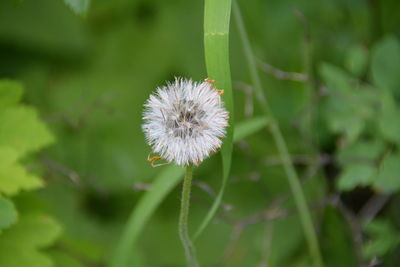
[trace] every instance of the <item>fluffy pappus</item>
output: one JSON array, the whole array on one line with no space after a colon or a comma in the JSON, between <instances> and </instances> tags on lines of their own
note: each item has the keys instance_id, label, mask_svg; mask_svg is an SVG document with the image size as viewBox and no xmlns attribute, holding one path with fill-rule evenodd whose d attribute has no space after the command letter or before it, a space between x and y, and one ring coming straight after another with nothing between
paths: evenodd
<instances>
[{"instance_id":1,"label":"fluffy pappus","mask_svg":"<svg viewBox=\"0 0 400 267\"><path fill-rule=\"evenodd\" d=\"M225 136L228 123L229 114L225 109L221 100L220 93L213 85L212 80L207 79L203 82L194 82L190 79L176 78L174 82L168 84L164 87L157 88L156 93L151 95L144 106L145 107L143 115L144 123L142 127L148 142L152 147L153 151L169 162L173 161L177 164L183 166L190 164L199 164L212 153L216 151L221 147L222 141L221 139Z\"/></svg>"}]
</instances>

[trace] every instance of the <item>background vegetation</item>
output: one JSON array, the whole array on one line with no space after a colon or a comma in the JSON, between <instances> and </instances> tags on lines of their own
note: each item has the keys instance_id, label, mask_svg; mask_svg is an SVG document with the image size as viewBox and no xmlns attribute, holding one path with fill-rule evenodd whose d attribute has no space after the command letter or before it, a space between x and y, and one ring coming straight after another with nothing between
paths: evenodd
<instances>
[{"instance_id":1,"label":"background vegetation","mask_svg":"<svg viewBox=\"0 0 400 267\"><path fill-rule=\"evenodd\" d=\"M223 76L224 89L230 87L229 73L222 74L211 59L228 48L204 51L204 2L179 0L98 0L90 3L86 0L1 0L0 7L0 267L161 266L186 266L177 230L182 169L171 165L153 169L146 160L149 150L141 130L142 105L153 90L176 75L201 80L211 73ZM400 2L393 0L340 0L334 1L238 0L242 19L234 12L230 23L229 47L234 113L233 150L224 149L224 161L232 157L230 174L217 153L195 170L189 225L194 234L210 210L225 180L226 185L220 206L194 241L201 266L313 266L299 214L283 164L270 116L264 117L266 106L259 94L264 94L281 129L310 208L325 266L397 266L400 261L400 72Z\"/></svg>"}]
</instances>

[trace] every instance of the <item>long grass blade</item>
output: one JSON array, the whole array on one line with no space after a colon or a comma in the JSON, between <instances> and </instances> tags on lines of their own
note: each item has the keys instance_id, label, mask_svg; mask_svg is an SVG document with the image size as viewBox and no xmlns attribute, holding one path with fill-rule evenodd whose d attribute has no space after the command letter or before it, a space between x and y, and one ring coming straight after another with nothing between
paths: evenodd
<instances>
[{"instance_id":1,"label":"long grass blade","mask_svg":"<svg viewBox=\"0 0 400 267\"><path fill-rule=\"evenodd\" d=\"M231 8L231 0L205 0L204 25L204 34L205 56L207 71L209 77L215 80L217 88L224 90L223 100L224 100L226 109L230 112L230 125L221 150L223 166L223 175L221 187L210 209L194 235L194 240L198 237L210 222L212 218L215 214L221 202L230 172L231 164L231 158L233 146L233 129L234 125L233 114L233 98L231 84L231 80L229 58L229 31Z\"/></svg>"},{"instance_id":2,"label":"long grass blade","mask_svg":"<svg viewBox=\"0 0 400 267\"><path fill-rule=\"evenodd\" d=\"M258 99L266 117L271 123L269 128L276 144L283 163L283 167L286 173L291 190L299 213L300 219L311 256L316 267L322 267L323 265L319 247L318 240L313 224L310 212L298 176L294 167L285 141L282 134L279 126L269 106L269 104L263 92L260 79L256 65L255 60L243 21L238 4L235 1L233 7L234 16L242 43L246 59L248 64L253 85Z\"/></svg>"}]
</instances>

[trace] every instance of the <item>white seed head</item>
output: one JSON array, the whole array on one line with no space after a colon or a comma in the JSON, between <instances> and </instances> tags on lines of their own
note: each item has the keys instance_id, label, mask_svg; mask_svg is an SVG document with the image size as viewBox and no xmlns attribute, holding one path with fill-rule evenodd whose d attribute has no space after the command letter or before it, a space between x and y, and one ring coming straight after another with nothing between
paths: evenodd
<instances>
[{"instance_id":1,"label":"white seed head","mask_svg":"<svg viewBox=\"0 0 400 267\"><path fill-rule=\"evenodd\" d=\"M220 147L222 142L221 140L225 135L228 122L228 113L224 108L218 91L209 81L201 82L193 82L189 79L175 78L174 83L167 83L166 87L158 88L155 94L151 94L145 105L145 109L143 115L144 123L142 127L148 142L152 147L153 151L169 162L174 161L179 165L185 166L192 163L197 165L201 162L213 152L217 151Z\"/></svg>"}]
</instances>

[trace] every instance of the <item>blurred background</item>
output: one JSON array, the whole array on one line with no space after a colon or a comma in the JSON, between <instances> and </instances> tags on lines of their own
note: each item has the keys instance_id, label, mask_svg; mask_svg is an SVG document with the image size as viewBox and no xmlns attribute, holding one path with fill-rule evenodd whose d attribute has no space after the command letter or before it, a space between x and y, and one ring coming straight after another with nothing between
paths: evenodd
<instances>
[{"instance_id":1,"label":"blurred background","mask_svg":"<svg viewBox=\"0 0 400 267\"><path fill-rule=\"evenodd\" d=\"M141 130L143 104L151 92L176 76L202 80L207 77L204 59L203 34L203 1L167 0L99 0L91 2L85 15L79 15L62 0L0 0L0 89L0 170L0 267L27 266L98 267L107 265L129 215L138 201L151 187L151 183L163 167L152 168L146 159L150 151ZM400 151L399 99L400 95L400 2L393 0L339 0L335 1L239 0L244 22L256 57L265 92L282 128L313 213L326 266L398 266L400 259ZM273 139L264 128L234 145L232 169L222 206L210 225L196 243L201 266L311 266L300 223ZM177 232L180 192L180 184L162 202L141 233L131 256L130 266L155 266L170 267L185 266L184 254ZM240 122L262 114L255 99L236 24L231 20L230 55L235 108L235 121ZM221 184L222 175L220 154L216 154L195 170L189 229L195 229L207 213ZM12 176L27 180L27 172L42 177L29 184L10 185Z\"/></svg>"}]
</instances>

